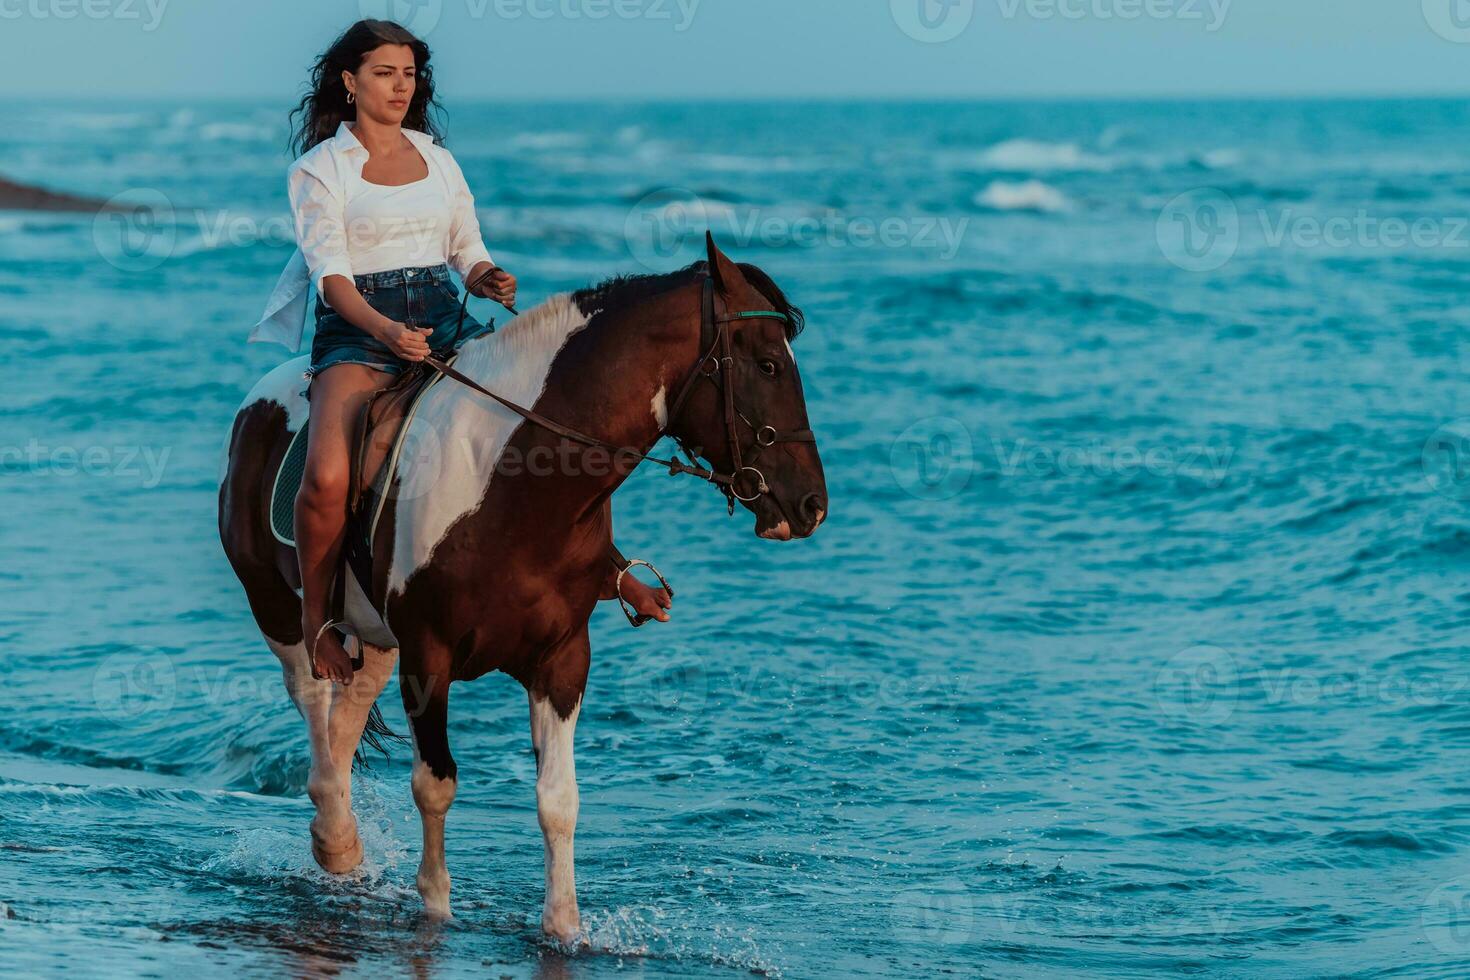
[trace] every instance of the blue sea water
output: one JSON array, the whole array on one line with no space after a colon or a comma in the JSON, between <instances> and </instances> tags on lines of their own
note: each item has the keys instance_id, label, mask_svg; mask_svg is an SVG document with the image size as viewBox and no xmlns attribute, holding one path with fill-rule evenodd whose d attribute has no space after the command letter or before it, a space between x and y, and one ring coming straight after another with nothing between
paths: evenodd
<instances>
[{"instance_id":1,"label":"blue sea water","mask_svg":"<svg viewBox=\"0 0 1470 980\"><path fill-rule=\"evenodd\" d=\"M1470 106L1460 101L1134 103L451 105L448 142L468 174L492 253L520 276L523 304L615 274L687 263L707 222L733 257L767 269L810 316L796 349L827 471L832 516L809 542L764 543L706 487L641 471L616 498L620 544L656 562L680 591L673 624L631 632L610 606L594 617L594 666L578 734L580 895L591 949L570 956L538 938L542 860L524 696L502 676L455 687L450 726L462 782L447 828L455 920L425 922L413 886L419 835L403 748L356 781L368 862L354 880L329 880L310 861L304 732L216 541L219 451L240 397L286 351L243 342L290 250L284 193L285 104L19 104L0 133L0 172L19 181L164 208L130 218L0 213L0 487L0 966L6 974L558 976L1455 977L1470 971L1469 589L1470 409L1463 404L1462 334L1470 324ZM401 731L396 683L381 703Z\"/></svg>"}]
</instances>

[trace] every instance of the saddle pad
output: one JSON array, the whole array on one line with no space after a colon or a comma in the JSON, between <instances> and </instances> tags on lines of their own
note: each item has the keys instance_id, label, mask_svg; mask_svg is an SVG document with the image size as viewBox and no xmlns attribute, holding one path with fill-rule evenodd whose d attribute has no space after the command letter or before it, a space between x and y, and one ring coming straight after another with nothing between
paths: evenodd
<instances>
[{"instance_id":1,"label":"saddle pad","mask_svg":"<svg viewBox=\"0 0 1470 980\"><path fill-rule=\"evenodd\" d=\"M296 496L303 478L307 453L307 425L303 425L294 435L276 475L271 497L270 521L273 534L278 541L287 546L294 547L294 509Z\"/></svg>"},{"instance_id":2,"label":"saddle pad","mask_svg":"<svg viewBox=\"0 0 1470 980\"><path fill-rule=\"evenodd\" d=\"M392 426L393 438L385 445L379 445L381 461L369 468L367 473L355 472L354 479L366 479L368 485L362 488L370 518L363 529L370 543L387 499L383 489L388 487L397 468L409 426L425 393L443 378L436 372L420 383L401 386L407 398L394 404L389 399L383 403L389 407L384 416ZM271 496L270 522L273 535L282 544L294 548L294 514L295 500L303 478L307 454L307 425L303 425L294 435L276 475ZM360 420L360 425L378 426L384 422L369 405L369 414L375 417ZM396 384L379 393L385 395L400 387ZM361 446L355 464L363 464ZM365 435L365 441L374 434L371 428Z\"/></svg>"}]
</instances>

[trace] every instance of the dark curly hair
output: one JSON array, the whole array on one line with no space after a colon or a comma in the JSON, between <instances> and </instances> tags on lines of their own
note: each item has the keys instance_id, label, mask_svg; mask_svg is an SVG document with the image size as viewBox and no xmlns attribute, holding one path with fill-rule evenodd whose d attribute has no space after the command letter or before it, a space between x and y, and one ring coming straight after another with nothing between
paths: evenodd
<instances>
[{"instance_id":1,"label":"dark curly hair","mask_svg":"<svg viewBox=\"0 0 1470 980\"><path fill-rule=\"evenodd\" d=\"M435 100L429 47L409 30L392 21L365 19L355 23L342 33L316 61L310 72L310 89L291 113L292 133L289 146L295 156L299 156L335 134L341 122L357 119L356 105L348 103L342 72L356 73L367 54L385 44L406 45L412 49L416 68L415 90L402 126L429 134L438 142L443 139L433 115L442 108Z\"/></svg>"}]
</instances>

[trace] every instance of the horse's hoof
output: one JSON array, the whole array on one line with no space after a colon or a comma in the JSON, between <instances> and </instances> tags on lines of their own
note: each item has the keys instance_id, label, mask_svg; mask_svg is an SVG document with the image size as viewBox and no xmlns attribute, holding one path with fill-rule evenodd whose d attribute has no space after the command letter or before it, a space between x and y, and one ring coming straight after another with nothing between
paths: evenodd
<instances>
[{"instance_id":1,"label":"horse's hoof","mask_svg":"<svg viewBox=\"0 0 1470 980\"><path fill-rule=\"evenodd\" d=\"M443 919L452 918L449 903L450 887L451 883L447 871L437 875L421 873L416 879L416 887L424 903L425 914L432 918Z\"/></svg>"},{"instance_id":2,"label":"horse's hoof","mask_svg":"<svg viewBox=\"0 0 1470 980\"><path fill-rule=\"evenodd\" d=\"M543 915L542 930L545 935L565 948L574 949L587 944L582 932L579 914L574 912L569 916L557 916Z\"/></svg>"},{"instance_id":3,"label":"horse's hoof","mask_svg":"<svg viewBox=\"0 0 1470 980\"><path fill-rule=\"evenodd\" d=\"M328 850L320 846L314 838L312 848L313 857L321 868L328 873L338 875L346 874L358 868L362 863L364 854L361 840L354 831L352 842L347 848L339 850Z\"/></svg>"}]
</instances>

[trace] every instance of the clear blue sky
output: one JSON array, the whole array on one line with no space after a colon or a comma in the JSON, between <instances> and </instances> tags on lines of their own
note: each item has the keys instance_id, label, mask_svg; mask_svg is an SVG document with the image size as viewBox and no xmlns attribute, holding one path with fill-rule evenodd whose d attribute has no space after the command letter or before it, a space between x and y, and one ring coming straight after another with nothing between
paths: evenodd
<instances>
[{"instance_id":1,"label":"clear blue sky","mask_svg":"<svg viewBox=\"0 0 1470 980\"><path fill-rule=\"evenodd\" d=\"M1470 0L242 0L0 0L0 29L11 97L44 94L114 100L135 97L284 97L298 90L311 57L364 10L397 8L400 20L410 23L415 9L438 22L427 31L444 93L458 99L752 97L919 97L1265 95L1455 93L1470 91ZM922 3L936 32L969 25L946 43L922 43L900 29L900 20L916 26ZM1466 33L1459 44L1431 30L1431 19Z\"/></svg>"}]
</instances>

